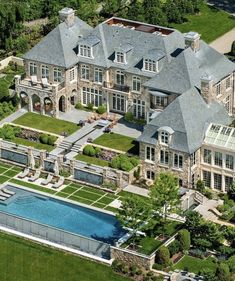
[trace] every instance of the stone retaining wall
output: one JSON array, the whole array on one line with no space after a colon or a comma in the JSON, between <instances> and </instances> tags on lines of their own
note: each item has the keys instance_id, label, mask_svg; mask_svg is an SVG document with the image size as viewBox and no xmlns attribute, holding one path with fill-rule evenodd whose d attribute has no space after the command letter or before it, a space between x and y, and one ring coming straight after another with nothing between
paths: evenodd
<instances>
[{"instance_id":1,"label":"stone retaining wall","mask_svg":"<svg viewBox=\"0 0 235 281\"><path fill-rule=\"evenodd\" d=\"M0 62L0 70L2 70L9 65L10 61L11 62L18 64L16 65L23 66L23 59L22 59L18 57L12 56L10 56L6 58L1 61Z\"/></svg>"},{"instance_id":2,"label":"stone retaining wall","mask_svg":"<svg viewBox=\"0 0 235 281\"><path fill-rule=\"evenodd\" d=\"M142 254L140 254L130 250L119 248L111 246L110 248L111 254L111 258L117 260L118 260L128 265L135 265L140 268L147 269L145 270L150 270L155 262L155 254L153 254L149 256Z\"/></svg>"}]
</instances>

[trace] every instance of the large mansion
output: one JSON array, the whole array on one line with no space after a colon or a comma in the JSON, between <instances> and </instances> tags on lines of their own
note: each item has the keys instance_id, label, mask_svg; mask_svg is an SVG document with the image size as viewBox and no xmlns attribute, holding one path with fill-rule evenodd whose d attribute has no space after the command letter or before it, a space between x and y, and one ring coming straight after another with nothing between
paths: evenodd
<instances>
[{"instance_id":1,"label":"large mansion","mask_svg":"<svg viewBox=\"0 0 235 281\"><path fill-rule=\"evenodd\" d=\"M118 18L111 18L93 28L75 16L75 11L69 8L65 8L60 11L61 23L24 56L26 76L16 78L16 90L21 99L21 106L29 106L27 110L58 117L59 111L66 112L78 102L87 107L91 102L96 107L105 104L108 111L122 114L131 111L135 118L148 121L143 133L138 139L140 146L140 157L143 161L142 174L145 178L154 179L160 170L170 170L178 175L182 186L193 187L198 179L202 178L207 186L219 190L226 191L232 183L235 173L235 131L230 126L232 116L235 112L235 88L234 84L235 64L216 51L200 39L200 35L194 31L183 34L176 30Z\"/></svg>"}]
</instances>

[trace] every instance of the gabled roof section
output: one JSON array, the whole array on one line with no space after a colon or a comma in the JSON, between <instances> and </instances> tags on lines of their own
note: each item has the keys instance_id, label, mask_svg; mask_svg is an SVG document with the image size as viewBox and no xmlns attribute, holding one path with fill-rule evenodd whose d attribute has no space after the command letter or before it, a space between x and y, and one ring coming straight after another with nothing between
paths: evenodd
<instances>
[{"instance_id":1,"label":"gabled roof section","mask_svg":"<svg viewBox=\"0 0 235 281\"><path fill-rule=\"evenodd\" d=\"M208 105L203 99L200 94L194 87L184 93L173 101L170 105L167 106L165 110L149 123L146 127L143 133L137 140L153 144L153 138L151 134L152 129L155 133L160 127L168 126L174 130L172 141L169 145L170 148L180 151L189 153L191 154L201 146L206 129L211 122L218 122L225 125L230 123L230 118L228 115L224 106L216 102L214 102ZM157 138L154 142L157 143ZM155 129L151 128L155 127Z\"/></svg>"},{"instance_id":2,"label":"gabled roof section","mask_svg":"<svg viewBox=\"0 0 235 281\"><path fill-rule=\"evenodd\" d=\"M65 22L61 23L46 36L35 46L28 52L24 55L24 59L26 59L39 62L58 66L59 67L63 67L68 68L72 66L78 62L78 59L73 49L77 46L78 37L93 29L90 26L78 18L76 16L74 25L69 28Z\"/></svg>"}]
</instances>

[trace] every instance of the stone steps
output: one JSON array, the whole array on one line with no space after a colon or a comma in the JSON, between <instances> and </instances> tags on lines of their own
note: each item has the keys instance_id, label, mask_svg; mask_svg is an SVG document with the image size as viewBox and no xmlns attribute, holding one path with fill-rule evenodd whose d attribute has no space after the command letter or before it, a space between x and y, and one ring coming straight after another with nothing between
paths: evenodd
<instances>
[{"instance_id":1,"label":"stone steps","mask_svg":"<svg viewBox=\"0 0 235 281\"><path fill-rule=\"evenodd\" d=\"M58 147L64 149L70 149L72 145L70 142L64 140L64 141L61 142Z\"/></svg>"},{"instance_id":2,"label":"stone steps","mask_svg":"<svg viewBox=\"0 0 235 281\"><path fill-rule=\"evenodd\" d=\"M79 153L77 152L80 152L82 149L81 150L82 146L81 144L80 144L74 144L71 149L71 151Z\"/></svg>"}]
</instances>

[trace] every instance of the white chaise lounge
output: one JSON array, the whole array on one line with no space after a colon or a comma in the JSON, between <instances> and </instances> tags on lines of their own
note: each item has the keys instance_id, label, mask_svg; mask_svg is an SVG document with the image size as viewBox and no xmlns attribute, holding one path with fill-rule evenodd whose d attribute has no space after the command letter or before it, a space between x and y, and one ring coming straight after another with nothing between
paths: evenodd
<instances>
[{"instance_id":1,"label":"white chaise lounge","mask_svg":"<svg viewBox=\"0 0 235 281\"><path fill-rule=\"evenodd\" d=\"M28 175L30 171L29 168L25 168L25 170L18 175L19 178L23 178L27 176Z\"/></svg>"},{"instance_id":2,"label":"white chaise lounge","mask_svg":"<svg viewBox=\"0 0 235 281\"><path fill-rule=\"evenodd\" d=\"M40 183L43 185L48 185L52 180L53 179L53 175L49 174L48 173L47 179L45 179Z\"/></svg>"},{"instance_id":3,"label":"white chaise lounge","mask_svg":"<svg viewBox=\"0 0 235 281\"><path fill-rule=\"evenodd\" d=\"M53 183L52 188L55 188L56 189L63 185L64 181L64 177L62 176L61 176L58 181L54 184Z\"/></svg>"},{"instance_id":4,"label":"white chaise lounge","mask_svg":"<svg viewBox=\"0 0 235 281\"><path fill-rule=\"evenodd\" d=\"M40 170L36 170L35 174L31 177L29 179L30 182L34 182L35 181L39 178L40 174Z\"/></svg>"}]
</instances>

